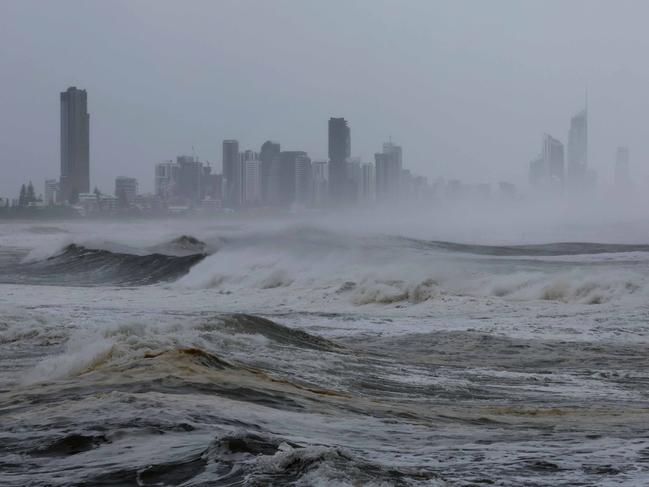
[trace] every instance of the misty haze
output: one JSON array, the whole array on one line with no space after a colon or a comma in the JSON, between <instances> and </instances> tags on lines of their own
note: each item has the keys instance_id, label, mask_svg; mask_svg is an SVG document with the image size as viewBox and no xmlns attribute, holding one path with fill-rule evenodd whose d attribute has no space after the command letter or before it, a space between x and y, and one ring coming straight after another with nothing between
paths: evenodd
<instances>
[{"instance_id":1,"label":"misty haze","mask_svg":"<svg viewBox=\"0 0 649 487\"><path fill-rule=\"evenodd\" d=\"M0 486L67 486L645 486L649 484L649 126L647 1L471 0L141 0L81 1L0 0Z\"/></svg>"}]
</instances>

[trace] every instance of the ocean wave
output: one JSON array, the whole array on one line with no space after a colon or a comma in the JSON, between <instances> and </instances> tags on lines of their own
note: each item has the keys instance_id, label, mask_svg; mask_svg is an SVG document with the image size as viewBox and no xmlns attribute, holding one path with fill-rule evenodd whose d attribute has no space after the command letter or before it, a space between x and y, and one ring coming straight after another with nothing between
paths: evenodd
<instances>
[{"instance_id":1,"label":"ocean wave","mask_svg":"<svg viewBox=\"0 0 649 487\"><path fill-rule=\"evenodd\" d=\"M445 485L441 479L431 472L390 468L358 458L352 453L342 448L318 446L304 446L269 435L253 434L244 431L215 439L203 456L209 463L225 464L236 469L230 468L230 472L236 472L237 479L244 485L346 486L363 485L372 486ZM235 484L235 478L227 478Z\"/></svg>"},{"instance_id":2,"label":"ocean wave","mask_svg":"<svg viewBox=\"0 0 649 487\"><path fill-rule=\"evenodd\" d=\"M145 285L174 280L188 272L190 268L206 256L202 253L194 253L178 256L159 253L147 253L143 255L84 247L76 244L69 244L60 251L44 259L38 259L33 253L19 265L9 269L3 269L3 282L12 282L36 284L91 285Z\"/></svg>"},{"instance_id":3,"label":"ocean wave","mask_svg":"<svg viewBox=\"0 0 649 487\"><path fill-rule=\"evenodd\" d=\"M489 297L507 300L539 300L583 304L599 304L622 299L646 298L649 293L649 283L643 269L644 264L634 265L580 265L576 266L540 263L522 265L518 264L451 260L436 255L404 254L400 256L365 253L361 255L354 252L303 256L280 253L244 251L226 248L201 262L177 282L179 287L216 290L224 303L231 299L246 299L252 304L263 301L271 308L278 305L305 310L343 309L347 306L433 304L443 296Z\"/></svg>"},{"instance_id":4,"label":"ocean wave","mask_svg":"<svg viewBox=\"0 0 649 487\"><path fill-rule=\"evenodd\" d=\"M61 353L44 358L24 375L23 384L27 385L78 376L94 372L128 370L132 373L135 368L143 367L148 374L190 371L200 375L204 369L214 370L235 369L237 358L245 359L256 354L271 342L276 346L308 351L342 351L343 347L329 340L252 315L236 314L193 319L171 319L163 323L149 322L128 322L109 325L99 325L95 328L87 327L71 330L66 338L57 337L64 349ZM20 335L10 329L5 339L17 340L30 338L31 334L24 333ZM223 353L227 354L231 359L222 358ZM0 340L4 336L0 325Z\"/></svg>"},{"instance_id":5,"label":"ocean wave","mask_svg":"<svg viewBox=\"0 0 649 487\"><path fill-rule=\"evenodd\" d=\"M412 469L388 467L365 460L342 448L300 444L271 434L240 430L218 436L201 452L161 462L155 460L144 466L118 469L89 477L82 481L66 484L79 487L94 485L138 485L142 486L169 485L277 486L281 485L304 486L335 486L342 487L362 485L370 487L394 486L401 487L422 485L431 486L447 485L435 473ZM70 435L36 453L57 455L74 454L96 448L111 441L104 436Z\"/></svg>"},{"instance_id":6,"label":"ocean wave","mask_svg":"<svg viewBox=\"0 0 649 487\"><path fill-rule=\"evenodd\" d=\"M224 329L228 330L235 334L245 334L260 335L282 345L291 345L296 347L324 351L333 351L340 350L341 346L332 341L328 340L317 335L311 334L298 329L288 327L264 318L247 314L235 314L222 317L222 322Z\"/></svg>"},{"instance_id":7,"label":"ocean wave","mask_svg":"<svg viewBox=\"0 0 649 487\"><path fill-rule=\"evenodd\" d=\"M616 271L608 272L600 269L590 270L572 270L550 274L535 272L517 272L507 275L490 276L476 281L476 294L500 297L507 299L524 300L542 300L586 304L600 304L615 300L636 297L642 299L646 298L649 291L649 284L645 276L639 272L631 271Z\"/></svg>"},{"instance_id":8,"label":"ocean wave","mask_svg":"<svg viewBox=\"0 0 649 487\"><path fill-rule=\"evenodd\" d=\"M213 289L225 303L238 298L250 298L255 302L266 300L272 310L281 305L297 305L297 309L313 309L324 306L417 305L434 302L445 295L594 304L649 294L649 287L642 272L649 264L649 246L593 243L558 243L505 246L476 245L383 235L345 234L306 225L293 225L282 229L233 230L201 240L188 234L157 244L134 248L107 241L81 244L58 240L58 251L46 258L44 249L33 250L21 266L1 270L0 281L43 284L84 285L142 285L174 281L180 288Z\"/></svg>"},{"instance_id":9,"label":"ocean wave","mask_svg":"<svg viewBox=\"0 0 649 487\"><path fill-rule=\"evenodd\" d=\"M613 253L649 252L649 245L643 244L616 244L581 242L560 242L540 244L514 245L483 245L441 241L434 241L397 237L405 242L424 248L430 248L460 253L490 256L513 257L541 257L572 256Z\"/></svg>"},{"instance_id":10,"label":"ocean wave","mask_svg":"<svg viewBox=\"0 0 649 487\"><path fill-rule=\"evenodd\" d=\"M208 244L190 235L183 235L166 242L149 247L147 251L168 255L178 256L200 254L207 254L210 250Z\"/></svg>"},{"instance_id":11,"label":"ocean wave","mask_svg":"<svg viewBox=\"0 0 649 487\"><path fill-rule=\"evenodd\" d=\"M649 294L649 286L641 270L649 265L649 246L588 243L563 243L517 246L491 246L408 239L390 236L342 235L321 229L301 226L278 231L243 233L224 241L222 247L190 270L177 284L183 288L215 289L226 303L229 296L255 303L264 300L271 306L280 305L304 309L328 309L332 307L379 305L417 305L434 302L445 295L476 297L492 297L515 300L541 300L593 304Z\"/></svg>"},{"instance_id":12,"label":"ocean wave","mask_svg":"<svg viewBox=\"0 0 649 487\"><path fill-rule=\"evenodd\" d=\"M390 304L404 302L415 304L421 303L437 297L440 292L438 283L435 279L429 278L421 281L385 280L367 279L358 284L348 281L339 288L338 292L343 293L347 291L351 291L351 302L356 305L377 304Z\"/></svg>"}]
</instances>

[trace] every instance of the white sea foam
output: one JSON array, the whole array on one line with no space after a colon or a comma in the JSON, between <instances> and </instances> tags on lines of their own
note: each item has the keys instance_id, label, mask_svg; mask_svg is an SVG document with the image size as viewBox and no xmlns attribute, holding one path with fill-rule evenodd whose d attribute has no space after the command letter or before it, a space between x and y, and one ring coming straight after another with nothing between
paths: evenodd
<instances>
[{"instance_id":1,"label":"white sea foam","mask_svg":"<svg viewBox=\"0 0 649 487\"><path fill-rule=\"evenodd\" d=\"M307 228L287 235L274 232L241 237L223 245L219 251L194 267L178 284L189 289L213 288L242 297L280 287L284 289L281 300L306 299L310 301L350 303L359 306L370 304L417 304L434 300L441 295L489 296L512 300L545 300L587 304L597 304L620 299L644 299L649 293L648 281L640 270L649 264L648 255L632 264L600 259L596 266L591 259L581 262L573 257L573 263L561 263L545 260L527 261L452 253L442 249L414 247L407 242L383 237L371 238L346 236L338 240L335 233L311 231ZM267 292L267 298L272 301L273 296Z\"/></svg>"},{"instance_id":2,"label":"white sea foam","mask_svg":"<svg viewBox=\"0 0 649 487\"><path fill-rule=\"evenodd\" d=\"M31 263L46 259L59 253L67 246L73 243L72 237L65 235L67 236L58 236L52 239L48 239L38 244L30 250L28 254L23 258L22 263Z\"/></svg>"},{"instance_id":3,"label":"white sea foam","mask_svg":"<svg viewBox=\"0 0 649 487\"><path fill-rule=\"evenodd\" d=\"M6 439L18 445L51 443L70 433L107 435L112 442L60 459L22 453L4 460L16 466L28 454L31 462L20 473L0 473L3 484L91 482L105 473L144 472L155 462L186 461L185 454L200 455L223 430L242 427L250 433L271 432L305 448L285 445L273 454L251 455L252 472L264 476L284 472L297 462L308 465L298 481L305 485L378 485L395 470L426 469L433 474L421 485L435 485L437 472L452 483L511 478L530 483L594 483L606 481L646 485L646 413L644 407L646 372L642 344L649 343L646 324L647 256L645 252L549 257L480 256L394 236L441 237L380 229L266 223L226 228L190 222L161 230L159 224L56 224L70 233L34 232L13 224L0 230L0 246L26 239L23 248L49 247L55 253L58 240L139 252L184 234L219 244L216 252L194 267L178 283L135 287L76 287L0 284L0 388L9 413ZM117 385L143 371L182 372L183 361L143 358L185 348L198 348L234 365L258 370L273 378L278 391L293 384L314 386L279 398L299 404L292 410L246 396L231 398L209 389L191 387L199 373L176 391L172 379L161 388L134 392ZM216 317L221 312L252 312L340 343L341 353L299 348L253 330L225 329ZM578 354L565 360L551 349L564 340L563 350L571 350L571 343L581 342L591 360L583 367ZM188 483L214 480L210 466ZM363 477L365 462L370 463L377 479ZM45 401L16 400L46 394Z\"/></svg>"},{"instance_id":4,"label":"white sea foam","mask_svg":"<svg viewBox=\"0 0 649 487\"><path fill-rule=\"evenodd\" d=\"M269 341L263 335L234 333L224 330L220 319L180 319L168 317L162 321L141 321L137 320L119 321L112 323L83 323L67 330L68 336L64 339L63 352L43 359L24 376L23 383L29 384L73 376L95 368L101 365L118 366L139 360L148 353L157 353L185 348L198 348L216 353L228 352L232 357L245 356L255 349L258 350Z\"/></svg>"}]
</instances>

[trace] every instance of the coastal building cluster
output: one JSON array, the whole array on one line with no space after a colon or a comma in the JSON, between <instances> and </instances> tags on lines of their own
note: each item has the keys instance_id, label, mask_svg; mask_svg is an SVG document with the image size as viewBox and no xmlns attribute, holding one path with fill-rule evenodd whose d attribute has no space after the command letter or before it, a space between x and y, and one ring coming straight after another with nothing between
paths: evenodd
<instances>
[{"instance_id":1,"label":"coastal building cluster","mask_svg":"<svg viewBox=\"0 0 649 487\"><path fill-rule=\"evenodd\" d=\"M215 174L209 163L202 162L194 156L178 156L175 160L158 163L155 167L155 195L174 209L187 207L238 210L261 208L290 210L394 203L402 199L422 199L429 196L430 188L425 177L412 175L403 165L401 147L391 142L384 143L382 151L375 154L375 162L362 162L360 158L351 157L351 132L349 124L344 118L331 118L328 123L328 160L313 160L305 150L283 150L279 142L265 141L258 151L249 149L241 150L238 140L230 139L222 141L222 172Z\"/></svg>"},{"instance_id":2,"label":"coastal building cluster","mask_svg":"<svg viewBox=\"0 0 649 487\"><path fill-rule=\"evenodd\" d=\"M568 190L572 195L590 191L595 188L597 181L597 172L589 166L588 141L588 108L586 107L571 118L567 139L567 147L558 139L549 134L543 134L541 153L530 162L529 173L529 181L532 189L538 192L563 193ZM628 189L631 183L629 168L629 151L627 147L621 146L616 151L614 172L616 188Z\"/></svg>"},{"instance_id":3,"label":"coastal building cluster","mask_svg":"<svg viewBox=\"0 0 649 487\"><path fill-rule=\"evenodd\" d=\"M402 147L390 140L374 156L374 161L364 161L351 155L352 141L350 123L343 118L330 118L328 124L328 159L313 159L305 150L285 150L279 142L265 141L258 150L241 148L236 139L222 140L221 171L194 155L180 155L174 159L154 164L154 193L140 194L137 179L119 175L115 180L114 191L104 192L90 185L90 120L87 91L72 86L60 94L61 123L60 154L60 178L45 180L43 196L16 200L17 206L44 207L62 206L73 209L82 215L148 212L162 214L220 211L227 212L261 210L300 210L380 205L431 198L433 191L426 178L414 175L404 167Z\"/></svg>"},{"instance_id":4,"label":"coastal building cluster","mask_svg":"<svg viewBox=\"0 0 649 487\"><path fill-rule=\"evenodd\" d=\"M431 183L424 177L413 174L405 167L402 147L390 139L367 161L352 156L352 137L350 124L345 118L333 117L328 120L327 140L328 158L313 158L305 150L285 150L279 142L267 140L258 149L243 149L235 138L221 141L220 169L194 155L180 155L171 160L156 163L153 172L154 192L141 194L137 179L119 175L110 191L104 192L90 185L90 120L87 91L71 87L60 94L60 178L45 180L43 194L37 196L31 183L22 186L18 199L0 199L0 208L18 207L43 208L61 207L81 215L104 214L174 214L199 212L299 211L313 209L388 206L441 201L485 201L492 196L491 184L466 184L458 180L437 180ZM588 191L596 185L597 175L588 163L588 112L586 108L571 118L566 151L562 142L549 134L544 134L540 156L531 161L529 168L530 188L539 193L561 193L566 189ZM630 185L628 147L619 147L616 152L615 183L621 187ZM514 199L518 192L512 183L503 181L495 188L499 198Z\"/></svg>"}]
</instances>

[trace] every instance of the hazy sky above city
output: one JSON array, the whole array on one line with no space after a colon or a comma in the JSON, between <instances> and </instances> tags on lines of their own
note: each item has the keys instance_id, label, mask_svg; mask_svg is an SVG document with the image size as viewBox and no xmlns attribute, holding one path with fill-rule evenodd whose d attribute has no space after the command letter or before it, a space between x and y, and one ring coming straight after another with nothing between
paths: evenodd
<instances>
[{"instance_id":1,"label":"hazy sky above city","mask_svg":"<svg viewBox=\"0 0 649 487\"><path fill-rule=\"evenodd\" d=\"M427 177L461 178L469 182L513 181L526 187L528 163L539 151L544 131L566 142L570 115L582 108L587 85L590 103L590 159L602 185L611 182L616 145L629 145L633 178L645 181L649 173L649 61L648 1L581 0L505 1L364 0L76 1L0 0L0 167L0 196L16 196L21 183L31 178L41 193L44 178L59 178L59 92L72 85L88 90L91 138L91 186L112 192L116 175L137 176L142 190L152 191L154 163L192 152L220 169L222 139L237 138L242 149L258 149L267 138L281 142L283 149L307 150L313 159L327 158L327 118L341 115L350 121L353 153L368 162L389 136L403 146L405 166Z\"/></svg>"}]
</instances>

